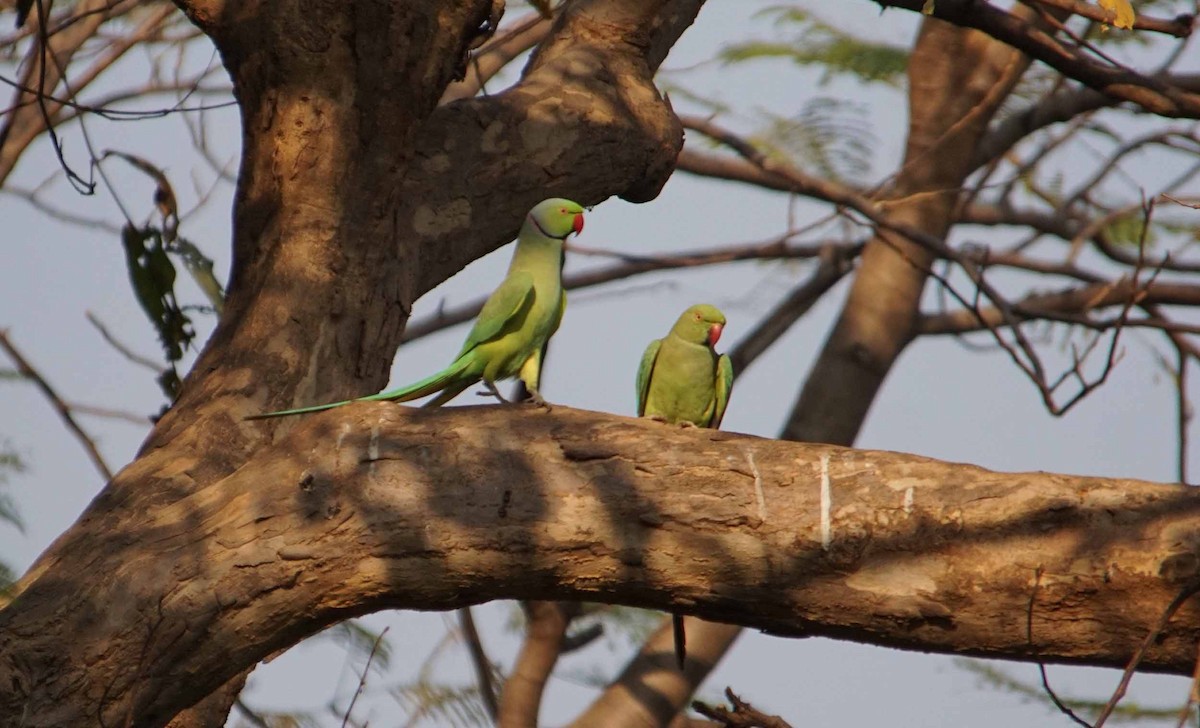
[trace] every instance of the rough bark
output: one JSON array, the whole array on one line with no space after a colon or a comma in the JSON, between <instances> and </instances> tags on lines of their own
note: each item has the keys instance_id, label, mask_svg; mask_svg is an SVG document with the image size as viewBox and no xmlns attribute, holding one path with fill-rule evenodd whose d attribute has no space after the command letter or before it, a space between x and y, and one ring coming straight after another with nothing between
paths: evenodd
<instances>
[{"instance_id":1,"label":"rough bark","mask_svg":"<svg viewBox=\"0 0 1200 728\"><path fill-rule=\"evenodd\" d=\"M702 0L576 2L558 19L518 85L504 94L435 107L493 8L491 0L338 3L181 1L177 3L214 41L231 76L242 116L243 154L234 209L233 269L225 311L173 407L151 433L135 462L117 475L70 530L53 543L17 586L29 598L3 612L7 619L26 609L71 610L88 570L82 565L97 548L129 548L146 536L125 532L131 542L97 544L96 533L120 533L120 523L139 514L171 512L178 503L206 492L269 444L277 423L250 425L241 416L255 411L376 391L385 383L412 301L466 264L511 239L530 205L558 193L592 204L616 193L637 201L652 198L667 179L683 137L677 119L653 85L653 73L702 5ZM136 716L135 725L159 724L204 695L194 690L144 706L145 695L114 699L107 686L79 689L79 673L54 667L68 656L35 653L11 657L22 676L12 687L38 707L57 702L56 711L83 716ZM125 637L139 634L148 651L161 641L155 602L116 591L103 620L122 623ZM143 579L169 578L173 565L165 561L141 573ZM118 682L143 679L136 654Z\"/></svg>"},{"instance_id":2,"label":"rough bark","mask_svg":"<svg viewBox=\"0 0 1200 728\"><path fill-rule=\"evenodd\" d=\"M211 488L194 491L165 506L132 514L116 504L120 518L77 525L93 546L74 572L53 572L25 590L0 617L0 723L51 726L92 724L156 726L262 657L342 618L385 608L444 609L495 599L543 598L611 602L684 612L781 634L822 635L899 647L1007 658L1123 665L1175 595L1197 584L1200 493L1187 487L1037 473L1004 474L907 455L766 440L720 432L678 430L655 423L558 407L552 414L524 407L473 407L424 412L385 403L349 407L305 419L284 438ZM1190 675L1200 632L1200 610L1189 601L1149 650L1143 668ZM107 574L107 579L71 579L74 574ZM73 591L69 603L54 593L65 586Z\"/></svg>"}]
</instances>

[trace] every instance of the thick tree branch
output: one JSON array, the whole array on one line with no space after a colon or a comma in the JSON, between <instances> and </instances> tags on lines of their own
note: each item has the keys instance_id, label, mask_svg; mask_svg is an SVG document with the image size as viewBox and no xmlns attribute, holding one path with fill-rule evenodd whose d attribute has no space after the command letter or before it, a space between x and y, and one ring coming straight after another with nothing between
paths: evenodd
<instances>
[{"instance_id":1,"label":"thick tree branch","mask_svg":"<svg viewBox=\"0 0 1200 728\"><path fill-rule=\"evenodd\" d=\"M577 603L541 601L530 601L522 603L526 616L526 634L510 675L505 682L501 697L498 728L521 728L538 725L543 692L548 679L563 650L567 629L580 608Z\"/></svg>"},{"instance_id":2,"label":"thick tree branch","mask_svg":"<svg viewBox=\"0 0 1200 728\"><path fill-rule=\"evenodd\" d=\"M553 414L517 407L474 407L424 411L382 403L355 405L304 419L289 435L212 488L181 496L167 507L130 515L118 502L99 500L92 518L76 526L95 546L72 565L33 583L0 614L0 702L0 723L25 714L29 728L131 719L138 726L155 726L266 655L343 618L386 608L448 609L494 599L538 596L619 603L685 612L782 634L814 634L904 647L997 657L1122 666L1169 602L1200 578L1200 494L1186 487L1044 474L1003 474L906 455L764 440L720 432L683 431L655 423L556 407ZM1200 609L1189 601L1145 656L1144 669L1190 675L1200 630ZM1029 632L1022 619L1038 572L1041 576ZM63 575L97 573L109 578L76 580ZM116 479L140 477L136 463ZM680 557L703 552L704 563Z\"/></svg>"},{"instance_id":3,"label":"thick tree branch","mask_svg":"<svg viewBox=\"0 0 1200 728\"><path fill-rule=\"evenodd\" d=\"M612 684L571 724L570 728L605 728L613 725L646 727L675 725L675 719L686 706L695 690L711 672L741 633L739 626L705 621L688 617L685 621L688 638L688 652L685 670L681 673L675 664L673 635L670 618L664 620L633 657Z\"/></svg>"},{"instance_id":4,"label":"thick tree branch","mask_svg":"<svg viewBox=\"0 0 1200 728\"><path fill-rule=\"evenodd\" d=\"M422 193L401 195L397 217L424 237L424 253L415 292L418 296L470 262L511 239L529 207L550 194L562 194L590 205L614 193L637 203L654 198L672 171L683 138L678 120L654 85L653 76L667 51L698 13L702 0L585 0L568 5L535 53L520 83L501 94L449 103L433 112L416 140L416 148L433 151L410 169L403 182L405 191ZM449 219L437 220L434 212L441 204L455 210ZM407 199L419 199L420 205L408 206ZM496 225L497 214L504 215L504 224Z\"/></svg>"},{"instance_id":5,"label":"thick tree branch","mask_svg":"<svg viewBox=\"0 0 1200 728\"><path fill-rule=\"evenodd\" d=\"M932 16L962 27L977 29L1048 65L1068 77L1119 100L1130 101L1160 116L1200 118L1200 95L1151 76L1147 76L1128 69L1092 61L1079 49L1066 46L1048 31L1025 19L979 0L939 0L931 4ZM883 8L896 7L919 12L926 6L925 0L875 0Z\"/></svg>"}]
</instances>

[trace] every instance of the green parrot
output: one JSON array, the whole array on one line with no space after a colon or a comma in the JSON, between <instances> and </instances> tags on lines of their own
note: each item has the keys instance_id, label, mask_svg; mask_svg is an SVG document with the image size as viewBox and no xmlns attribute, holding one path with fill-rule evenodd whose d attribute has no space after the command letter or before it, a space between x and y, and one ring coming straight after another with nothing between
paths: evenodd
<instances>
[{"instance_id":1,"label":"green parrot","mask_svg":"<svg viewBox=\"0 0 1200 728\"><path fill-rule=\"evenodd\" d=\"M545 404L538 390L544 346L560 325L566 303L561 281L564 240L572 233L580 233L584 226L583 207L564 198L549 198L532 208L522 225L507 276L486 301L456 358L443 370L410 385L356 399L254 415L246 419L257 419L321 411L359 401L408 401L439 392L425 407L441 406L480 380L494 396L504 400L494 384L497 380L520 377L535 403Z\"/></svg>"},{"instance_id":2,"label":"green parrot","mask_svg":"<svg viewBox=\"0 0 1200 728\"><path fill-rule=\"evenodd\" d=\"M722 420L728 403L734 377L731 359L728 355L717 355L714 348L720 337L726 322L724 315L714 306L700 303L685 310L666 337L651 342L643 354L637 376L637 410L639 416L653 418L674 424L718 429ZM683 670L686 653L686 642L682 615L673 614L675 654L679 668Z\"/></svg>"}]
</instances>

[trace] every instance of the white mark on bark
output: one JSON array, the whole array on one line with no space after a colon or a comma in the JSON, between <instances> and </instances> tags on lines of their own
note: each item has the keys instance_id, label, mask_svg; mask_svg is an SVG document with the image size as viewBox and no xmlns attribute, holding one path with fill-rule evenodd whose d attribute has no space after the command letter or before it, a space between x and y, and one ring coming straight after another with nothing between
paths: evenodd
<instances>
[{"instance_id":1,"label":"white mark on bark","mask_svg":"<svg viewBox=\"0 0 1200 728\"><path fill-rule=\"evenodd\" d=\"M905 492L903 504L903 508L906 515L910 515L913 509L914 493L914 487L908 487Z\"/></svg>"},{"instance_id":2,"label":"white mark on bark","mask_svg":"<svg viewBox=\"0 0 1200 728\"><path fill-rule=\"evenodd\" d=\"M761 476L754 459L753 452L749 450L744 451L751 472L753 476L759 519L765 522L768 516Z\"/></svg>"},{"instance_id":3,"label":"white mark on bark","mask_svg":"<svg viewBox=\"0 0 1200 728\"><path fill-rule=\"evenodd\" d=\"M370 463L369 468L369 476L374 478L375 472L376 462L379 456L379 445L380 429L378 425L371 427L371 435L369 441L367 454Z\"/></svg>"},{"instance_id":4,"label":"white mark on bark","mask_svg":"<svg viewBox=\"0 0 1200 728\"><path fill-rule=\"evenodd\" d=\"M820 459L821 471L820 498L820 519L821 541L823 550L828 551L831 545L831 482L829 472L829 466L830 458L829 454L823 454Z\"/></svg>"},{"instance_id":5,"label":"white mark on bark","mask_svg":"<svg viewBox=\"0 0 1200 728\"><path fill-rule=\"evenodd\" d=\"M345 437L352 431L352 429L349 423L344 423L342 426L335 443L335 450L341 450Z\"/></svg>"}]
</instances>

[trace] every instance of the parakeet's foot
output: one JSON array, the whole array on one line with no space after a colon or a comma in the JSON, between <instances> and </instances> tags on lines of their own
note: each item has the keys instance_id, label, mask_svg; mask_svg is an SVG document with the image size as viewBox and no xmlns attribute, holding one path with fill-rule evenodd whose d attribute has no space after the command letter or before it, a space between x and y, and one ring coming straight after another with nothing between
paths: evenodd
<instances>
[{"instance_id":1,"label":"parakeet's foot","mask_svg":"<svg viewBox=\"0 0 1200 728\"><path fill-rule=\"evenodd\" d=\"M507 404L512 403L500 393L494 383L482 379L483 384L488 391L485 393L477 393L481 396L493 396L502 403Z\"/></svg>"},{"instance_id":2,"label":"parakeet's foot","mask_svg":"<svg viewBox=\"0 0 1200 728\"><path fill-rule=\"evenodd\" d=\"M531 388L526 385L526 387L529 391L529 397L524 402L539 407L544 408L548 412L552 411L552 406L547 402L544 399L536 389Z\"/></svg>"},{"instance_id":3,"label":"parakeet's foot","mask_svg":"<svg viewBox=\"0 0 1200 728\"><path fill-rule=\"evenodd\" d=\"M648 418L654 421L666 424L668 420L664 416L660 415L652 415Z\"/></svg>"},{"instance_id":4,"label":"parakeet's foot","mask_svg":"<svg viewBox=\"0 0 1200 728\"><path fill-rule=\"evenodd\" d=\"M697 425L690 421L684 420L677 423L680 428L684 429L693 428L697 428Z\"/></svg>"}]
</instances>

